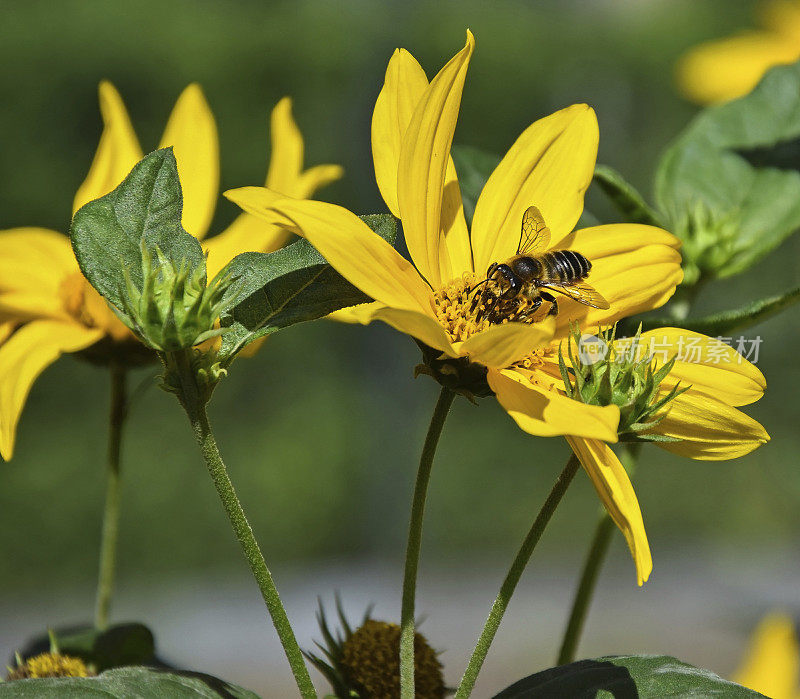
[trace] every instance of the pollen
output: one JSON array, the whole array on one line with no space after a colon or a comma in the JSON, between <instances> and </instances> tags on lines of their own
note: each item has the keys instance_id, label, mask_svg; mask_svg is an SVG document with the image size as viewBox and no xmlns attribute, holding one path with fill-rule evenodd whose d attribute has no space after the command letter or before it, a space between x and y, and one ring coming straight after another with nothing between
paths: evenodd
<instances>
[{"instance_id":1,"label":"pollen","mask_svg":"<svg viewBox=\"0 0 800 699\"><path fill-rule=\"evenodd\" d=\"M522 368L530 370L532 369L539 368L545 365L545 355L553 351L548 348L538 348L516 363L516 365Z\"/></svg>"},{"instance_id":2,"label":"pollen","mask_svg":"<svg viewBox=\"0 0 800 699\"><path fill-rule=\"evenodd\" d=\"M25 662L9 672L7 680L14 680L34 678L83 677L91 676L89 670L81 658L50 652L31 657Z\"/></svg>"},{"instance_id":3,"label":"pollen","mask_svg":"<svg viewBox=\"0 0 800 699\"><path fill-rule=\"evenodd\" d=\"M467 272L434 293L434 310L440 323L448 333L452 342L461 342L490 326L488 319L480 319L480 312L483 307L479 300L473 309L476 292L471 292L479 281L474 273Z\"/></svg>"}]
</instances>

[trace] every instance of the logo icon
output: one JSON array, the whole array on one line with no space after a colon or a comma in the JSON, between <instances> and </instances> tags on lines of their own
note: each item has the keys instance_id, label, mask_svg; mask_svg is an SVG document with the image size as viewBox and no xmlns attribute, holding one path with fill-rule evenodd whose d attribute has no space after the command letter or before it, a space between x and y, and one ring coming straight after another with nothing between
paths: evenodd
<instances>
[{"instance_id":1,"label":"logo icon","mask_svg":"<svg viewBox=\"0 0 800 699\"><path fill-rule=\"evenodd\" d=\"M581 363L585 365L592 365L605 359L608 353L608 345L603 339L591 334L583 334L580 338L578 345L578 352Z\"/></svg>"}]
</instances>

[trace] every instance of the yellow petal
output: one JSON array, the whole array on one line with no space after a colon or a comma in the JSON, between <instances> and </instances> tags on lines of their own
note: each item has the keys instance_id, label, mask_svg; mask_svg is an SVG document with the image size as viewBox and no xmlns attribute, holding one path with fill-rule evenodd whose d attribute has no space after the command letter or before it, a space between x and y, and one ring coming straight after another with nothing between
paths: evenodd
<instances>
[{"instance_id":1,"label":"yellow petal","mask_svg":"<svg viewBox=\"0 0 800 699\"><path fill-rule=\"evenodd\" d=\"M800 42L800 5L794 0L766 0L758 5L756 9L759 21L762 25L797 42Z\"/></svg>"},{"instance_id":2,"label":"yellow petal","mask_svg":"<svg viewBox=\"0 0 800 699\"><path fill-rule=\"evenodd\" d=\"M567 437L568 442L592 481L600 499L612 519L625 537L635 563L637 574L637 581L640 586L647 581L652 570L652 558L637 497L626 471L612 450L602 441L572 437Z\"/></svg>"},{"instance_id":3,"label":"yellow petal","mask_svg":"<svg viewBox=\"0 0 800 699\"><path fill-rule=\"evenodd\" d=\"M490 368L487 378L489 385L496 395L499 403L524 432L538 436L556 436L573 435L616 442L619 419L619 409L615 406L602 407L585 405L552 390L548 390L532 383L526 375L513 369L499 371Z\"/></svg>"},{"instance_id":4,"label":"yellow petal","mask_svg":"<svg viewBox=\"0 0 800 699\"><path fill-rule=\"evenodd\" d=\"M397 178L402 138L420 99L428 86L428 81L423 69L412 55L404 49L397 49L390 60L386 71L384 84L376 100L372 118L371 132L372 152L376 181L384 202L395 217L400 218L400 213L397 197Z\"/></svg>"},{"instance_id":5,"label":"yellow petal","mask_svg":"<svg viewBox=\"0 0 800 699\"><path fill-rule=\"evenodd\" d=\"M590 308L572 300L559 297L559 313L557 317L557 337L568 333L570 322L577 322L584 328L595 328L599 325L609 325L622 318L659 307L669 299L682 279L682 271L680 265L679 240L667 232L655 227L635 224L612 224L583 229L570 234L559 244L558 248L575 250L585 255L593 265L586 282L603 295L611 306L606 310Z\"/></svg>"},{"instance_id":6,"label":"yellow petal","mask_svg":"<svg viewBox=\"0 0 800 699\"><path fill-rule=\"evenodd\" d=\"M287 227L306 238L346 279L373 299L388 306L421 312L433 316L430 290L411 264L406 260L388 243L376 234L356 216L344 208L328 203L307 200L277 199L275 193L264 188L246 187L225 192L225 196L249 213L258 216L271 223Z\"/></svg>"},{"instance_id":7,"label":"yellow petal","mask_svg":"<svg viewBox=\"0 0 800 699\"><path fill-rule=\"evenodd\" d=\"M443 327L432 317L418 311L382 306L375 304L371 313L371 319L383 321L398 330L419 340L430 347L438 350L454 358L458 355ZM363 319L367 311L365 308L360 314Z\"/></svg>"},{"instance_id":8,"label":"yellow petal","mask_svg":"<svg viewBox=\"0 0 800 699\"><path fill-rule=\"evenodd\" d=\"M213 216L219 189L219 148L216 124L212 113L199 85L195 83L188 86L179 97L169 119L159 147L173 146L183 195L183 207L182 222L185 229L200 240L207 232Z\"/></svg>"},{"instance_id":9,"label":"yellow petal","mask_svg":"<svg viewBox=\"0 0 800 699\"><path fill-rule=\"evenodd\" d=\"M305 171L300 175L294 195L298 198L309 198L318 190L333 182L341 179L344 174L344 170L341 166L329 164L315 166Z\"/></svg>"},{"instance_id":10,"label":"yellow petal","mask_svg":"<svg viewBox=\"0 0 800 699\"><path fill-rule=\"evenodd\" d=\"M734 675L733 680L741 685L774 699L796 699L800 685L800 649L793 619L786 614L773 613L766 616L760 623L753 636L746 656L742 665Z\"/></svg>"},{"instance_id":11,"label":"yellow petal","mask_svg":"<svg viewBox=\"0 0 800 699\"><path fill-rule=\"evenodd\" d=\"M51 230L31 227L24 227L0 231L0 294L11 291L26 292L39 296L57 297L61 283L65 276L78 271L78 267L70 246L69 240L66 236Z\"/></svg>"},{"instance_id":12,"label":"yellow petal","mask_svg":"<svg viewBox=\"0 0 800 699\"><path fill-rule=\"evenodd\" d=\"M403 138L398 169L398 204L406 242L413 261L432 286L437 287L453 278L451 269L442 280L441 265L449 266L449 256L441 227L442 203L447 167L467 69L474 47L474 38L468 30L465 48L446 64L433 80L420 99Z\"/></svg>"},{"instance_id":13,"label":"yellow petal","mask_svg":"<svg viewBox=\"0 0 800 699\"><path fill-rule=\"evenodd\" d=\"M283 97L272 110L270 127L271 149L270 160L266 182L267 187L284 195L295 196L295 190L303 167L304 149L303 137L292 115L292 100L288 97Z\"/></svg>"},{"instance_id":14,"label":"yellow petal","mask_svg":"<svg viewBox=\"0 0 800 699\"><path fill-rule=\"evenodd\" d=\"M377 302L371 302L344 308L334 312L326 316L328 319L350 324L369 324L374 318L375 312L383 305Z\"/></svg>"},{"instance_id":15,"label":"yellow petal","mask_svg":"<svg viewBox=\"0 0 800 699\"><path fill-rule=\"evenodd\" d=\"M445 182L443 192L441 216L441 229L443 237L443 247L448 251L446 256L440 249L440 277L444 283L466 272L474 271L470 239L463 208L463 202L455 168L452 158L449 158L445 176Z\"/></svg>"},{"instance_id":16,"label":"yellow petal","mask_svg":"<svg viewBox=\"0 0 800 699\"><path fill-rule=\"evenodd\" d=\"M539 208L552 235L552 245L556 244L573 229L582 212L584 194L592 179L599 137L595 112L585 104L569 107L537 121L527 128L512 146L488 180L478 200L472 224L472 244L476 271L484 271L492 262L505 260L515 254L520 240L522 215L531 204Z\"/></svg>"},{"instance_id":17,"label":"yellow petal","mask_svg":"<svg viewBox=\"0 0 800 699\"><path fill-rule=\"evenodd\" d=\"M768 69L776 65L793 63L800 57L800 42L796 39L769 32L751 31L731 37L704 43L693 49L682 58L677 67L677 78L680 88L689 99L702 104L709 104L734 99L750 92Z\"/></svg>"},{"instance_id":18,"label":"yellow petal","mask_svg":"<svg viewBox=\"0 0 800 699\"><path fill-rule=\"evenodd\" d=\"M102 331L88 329L76 323L67 323L48 320L33 321L16 331L0 348L0 456L9 461L13 455L16 427L27 396L33 383L40 373L63 353L79 351L89 346L102 337Z\"/></svg>"},{"instance_id":19,"label":"yellow petal","mask_svg":"<svg viewBox=\"0 0 800 699\"><path fill-rule=\"evenodd\" d=\"M682 440L677 442L657 442L656 444L666 450L685 457L701 460L724 460L736 458L749 453L769 440L769 436L762 425L739 410L706 395L695 392L690 389L670 402L668 414L651 432Z\"/></svg>"},{"instance_id":20,"label":"yellow petal","mask_svg":"<svg viewBox=\"0 0 800 699\"><path fill-rule=\"evenodd\" d=\"M288 242L292 234L286 229L276 225L270 224L255 216L243 212L220 234L203 241L203 247L207 254L207 271L209 279L213 278L221 269L237 255L246 252L272 252L281 248Z\"/></svg>"},{"instance_id":21,"label":"yellow petal","mask_svg":"<svg viewBox=\"0 0 800 699\"><path fill-rule=\"evenodd\" d=\"M12 321L4 321L0 321L0 346L4 343L12 333L16 326L16 323Z\"/></svg>"},{"instance_id":22,"label":"yellow petal","mask_svg":"<svg viewBox=\"0 0 800 699\"><path fill-rule=\"evenodd\" d=\"M682 386L691 386L693 392L706 394L731 406L747 405L760 399L766 387L764 375L732 347L718 339L678 328L660 328L642 334L638 350L638 356L652 355L657 367L677 356L675 364L662 385L670 388L679 381Z\"/></svg>"},{"instance_id":23,"label":"yellow petal","mask_svg":"<svg viewBox=\"0 0 800 699\"><path fill-rule=\"evenodd\" d=\"M73 205L73 213L87 202L103 196L113 190L124 178L142 157L142 152L121 97L111 83L103 80L99 87L100 108L104 126L99 144L87 177L78 190Z\"/></svg>"},{"instance_id":24,"label":"yellow petal","mask_svg":"<svg viewBox=\"0 0 800 699\"><path fill-rule=\"evenodd\" d=\"M459 354L470 357L471 361L495 368L504 368L522 359L538 348L549 343L553 336L555 325L553 318L547 318L542 322L534 324L518 323L509 323L494 325L472 336L458 346Z\"/></svg>"}]
</instances>

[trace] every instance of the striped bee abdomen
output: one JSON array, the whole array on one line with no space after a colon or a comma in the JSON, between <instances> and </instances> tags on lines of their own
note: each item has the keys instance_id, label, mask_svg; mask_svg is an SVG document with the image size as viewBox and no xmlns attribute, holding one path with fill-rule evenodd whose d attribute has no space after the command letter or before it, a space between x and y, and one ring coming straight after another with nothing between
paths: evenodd
<instances>
[{"instance_id":1,"label":"striped bee abdomen","mask_svg":"<svg viewBox=\"0 0 800 699\"><path fill-rule=\"evenodd\" d=\"M544 277L548 280L567 284L581 280L587 276L591 269L591 264L587 258L580 253L570 250L558 250L544 253L539 259L543 262L544 272Z\"/></svg>"}]
</instances>

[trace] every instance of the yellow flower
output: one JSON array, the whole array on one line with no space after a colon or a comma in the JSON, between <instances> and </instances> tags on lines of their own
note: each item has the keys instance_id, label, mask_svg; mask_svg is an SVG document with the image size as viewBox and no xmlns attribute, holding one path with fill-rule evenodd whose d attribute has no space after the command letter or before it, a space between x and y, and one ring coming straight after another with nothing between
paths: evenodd
<instances>
[{"instance_id":1,"label":"yellow flower","mask_svg":"<svg viewBox=\"0 0 800 699\"><path fill-rule=\"evenodd\" d=\"M17 423L32 384L41 372L62 354L85 351L90 355L108 361L110 356L123 363L142 359L145 350L80 273L67 237L55 231L38 228L18 228L0 232L0 455L7 460L12 457ZM193 83L182 92L169 119L159 147L174 146L184 198L183 226L201 241L207 232L215 209L219 183L219 161L217 131L214 118L199 86ZM73 210L114 190L143 155L121 97L110 83L102 82L99 91L104 128L90 171L75 197ZM271 118L272 151L266 184L288 196L306 197L342 175L339 165L322 165L303 171L303 139L291 115L291 100L283 98L273 110ZM211 278L234 256L245 251L272 251L284 245L290 233L243 213L223 233L203 243L208 255L208 273Z\"/></svg>"},{"instance_id":2,"label":"yellow flower","mask_svg":"<svg viewBox=\"0 0 800 699\"><path fill-rule=\"evenodd\" d=\"M800 58L800 2L796 0L771 0L761 5L759 14L763 29L744 32L727 38L706 42L689 51L677 65L677 79L682 90L688 98L701 104L710 104L734 99L750 92L769 68L778 65L793 63Z\"/></svg>"},{"instance_id":3,"label":"yellow flower","mask_svg":"<svg viewBox=\"0 0 800 699\"><path fill-rule=\"evenodd\" d=\"M566 396L555 361L558 343L569 336L571 322L588 328L611 324L621 318L665 304L682 278L677 239L663 230L643 225L607 225L572 231L582 212L584 194L592 179L598 143L596 114L586 105L574 105L533 123L515 142L487 182L476 205L471 231L467 230L455 168L449 155L468 64L475 44L469 31L466 45L429 84L422 69L408 51L399 50L392 56L372 120L372 143L377 183L388 207L401 221L413 265L365 226L355 215L336 205L288 199L263 188L244 188L224 193L246 211L292 229L307 238L341 274L376 301L357 310L361 323L379 319L410 335L442 358L479 368L500 403L525 431L542 436L568 435L579 456L589 447L601 452L606 442L616 442L620 415L617 405L588 405ZM492 324L473 309L474 285L484 279L487 268L516 254L523 212L533 204L539 209L551 232L551 248L579 250L592 262L590 282L611 304L608 310L590 308L568 299L559 300L559 314L537 322L507 322ZM636 497L624 469L601 458L586 458L581 459L606 507L635 546L640 582L649 575L649 553Z\"/></svg>"},{"instance_id":4,"label":"yellow flower","mask_svg":"<svg viewBox=\"0 0 800 699\"><path fill-rule=\"evenodd\" d=\"M734 677L734 681L748 688L759 692L773 699L800 699L800 649L793 619L783 614L773 613L763 619L754 633L747 655Z\"/></svg>"}]
</instances>

